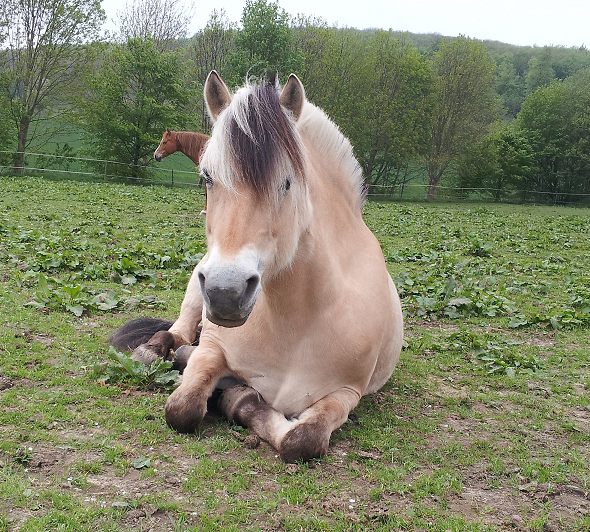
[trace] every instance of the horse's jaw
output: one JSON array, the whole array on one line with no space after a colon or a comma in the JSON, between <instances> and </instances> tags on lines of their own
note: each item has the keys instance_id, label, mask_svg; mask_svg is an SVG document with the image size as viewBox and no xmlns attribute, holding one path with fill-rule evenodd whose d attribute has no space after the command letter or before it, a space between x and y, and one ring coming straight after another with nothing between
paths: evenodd
<instances>
[{"instance_id":1,"label":"horse's jaw","mask_svg":"<svg viewBox=\"0 0 590 532\"><path fill-rule=\"evenodd\" d=\"M245 324L249 316L241 319L234 319L230 320L217 317L213 315L207 310L206 312L206 316L209 321L221 327L230 328L239 327Z\"/></svg>"}]
</instances>

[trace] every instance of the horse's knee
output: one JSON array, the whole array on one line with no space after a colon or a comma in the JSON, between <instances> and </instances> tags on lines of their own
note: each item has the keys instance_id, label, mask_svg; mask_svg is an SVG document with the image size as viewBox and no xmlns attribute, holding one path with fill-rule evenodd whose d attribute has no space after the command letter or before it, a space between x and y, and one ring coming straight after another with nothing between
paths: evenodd
<instances>
[{"instance_id":1,"label":"horse's knee","mask_svg":"<svg viewBox=\"0 0 590 532\"><path fill-rule=\"evenodd\" d=\"M224 391L219 399L218 406L223 415L230 421L246 427L250 426L252 417L257 412L264 408L265 403L258 392L254 389L245 385L236 385L228 388Z\"/></svg>"},{"instance_id":2,"label":"horse's knee","mask_svg":"<svg viewBox=\"0 0 590 532\"><path fill-rule=\"evenodd\" d=\"M186 393L180 387L171 394L168 399L165 406L165 417L167 425L171 428L181 433L190 433L195 432L205 416L207 410L207 406L206 398L200 396L200 394Z\"/></svg>"},{"instance_id":3,"label":"horse's knee","mask_svg":"<svg viewBox=\"0 0 590 532\"><path fill-rule=\"evenodd\" d=\"M281 458L284 462L291 463L299 461L306 461L327 455L331 433L325 425L318 422L304 422L297 425L287 432L280 444L279 453Z\"/></svg>"},{"instance_id":4,"label":"horse's knee","mask_svg":"<svg viewBox=\"0 0 590 532\"><path fill-rule=\"evenodd\" d=\"M172 361L173 362L172 369L177 370L181 373L183 373L188 363L188 361L192 353L197 347L187 345L183 345L175 351L175 355Z\"/></svg>"}]
</instances>

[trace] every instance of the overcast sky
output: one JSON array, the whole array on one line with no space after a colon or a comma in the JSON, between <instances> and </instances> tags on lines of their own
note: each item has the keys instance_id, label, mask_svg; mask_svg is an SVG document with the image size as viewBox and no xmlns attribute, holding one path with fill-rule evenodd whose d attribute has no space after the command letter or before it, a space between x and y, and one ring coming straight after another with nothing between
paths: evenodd
<instances>
[{"instance_id":1,"label":"overcast sky","mask_svg":"<svg viewBox=\"0 0 590 532\"><path fill-rule=\"evenodd\" d=\"M437 33L447 36L456 36L460 34L477 39L490 39L518 45L560 45L568 47L585 45L590 48L590 0L367 0L279 0L279 5L292 16L299 14L319 16L327 22L342 27L391 29L416 33ZM192 34L205 26L213 9L224 9L230 21L239 23L244 5L244 0L194 0L195 12L190 29ZM116 18L118 12L124 9L127 0L103 0L103 6L110 20ZM190 5L190 0L186 0L185 5Z\"/></svg>"}]
</instances>

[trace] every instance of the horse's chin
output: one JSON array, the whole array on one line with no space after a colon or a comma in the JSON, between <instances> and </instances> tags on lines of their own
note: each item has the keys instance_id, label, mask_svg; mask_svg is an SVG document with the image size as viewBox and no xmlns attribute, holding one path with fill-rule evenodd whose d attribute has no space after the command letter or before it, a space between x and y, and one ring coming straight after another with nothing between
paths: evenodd
<instances>
[{"instance_id":1,"label":"horse's chin","mask_svg":"<svg viewBox=\"0 0 590 532\"><path fill-rule=\"evenodd\" d=\"M227 319L218 317L211 314L207 310L206 315L207 319L213 323L219 326L228 328L232 328L241 326L246 323L249 315L243 318L233 319Z\"/></svg>"}]
</instances>

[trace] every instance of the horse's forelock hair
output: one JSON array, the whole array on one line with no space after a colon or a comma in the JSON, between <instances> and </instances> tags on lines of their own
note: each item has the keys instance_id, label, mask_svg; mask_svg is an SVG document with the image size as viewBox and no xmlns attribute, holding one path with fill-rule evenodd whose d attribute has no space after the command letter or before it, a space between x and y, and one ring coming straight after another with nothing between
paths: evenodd
<instances>
[{"instance_id":1,"label":"horse's forelock hair","mask_svg":"<svg viewBox=\"0 0 590 532\"><path fill-rule=\"evenodd\" d=\"M259 195L274 194L279 188L276 178L304 179L304 161L301 145L292 120L280 105L277 87L267 84L260 85L248 85L237 92L228 108L219 118L215 127L223 130L220 135L214 135L216 146L224 156L225 168L217 168L216 177L228 188L233 188L234 180L240 180L249 186Z\"/></svg>"}]
</instances>

